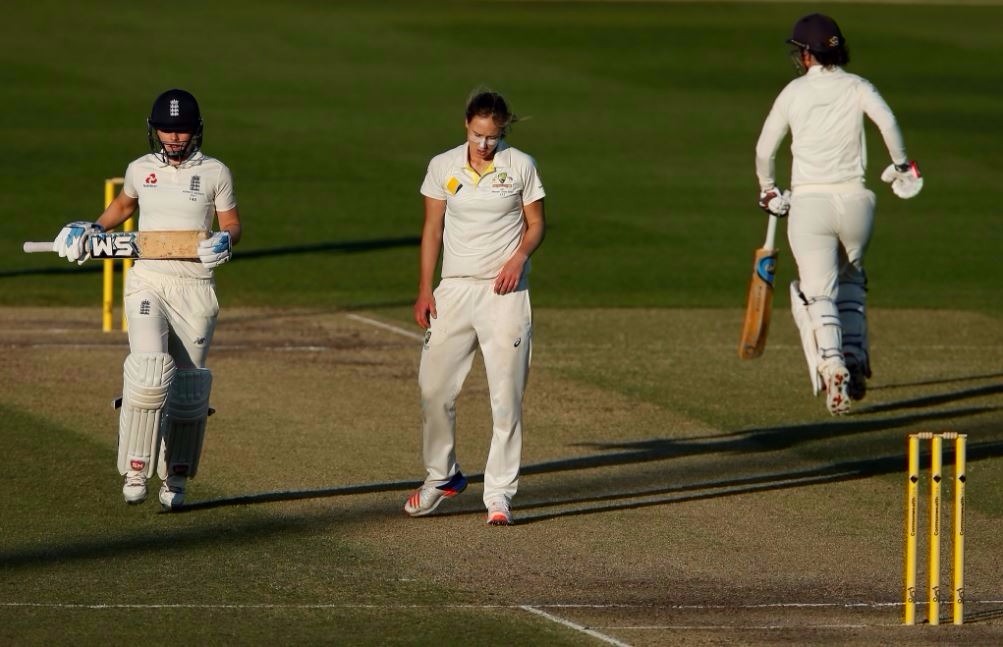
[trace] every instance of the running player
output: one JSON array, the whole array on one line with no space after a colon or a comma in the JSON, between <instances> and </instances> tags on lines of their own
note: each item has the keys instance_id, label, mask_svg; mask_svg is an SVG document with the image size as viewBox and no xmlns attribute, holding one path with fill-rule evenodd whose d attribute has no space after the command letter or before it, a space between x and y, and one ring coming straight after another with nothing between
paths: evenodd
<instances>
[{"instance_id":1,"label":"running player","mask_svg":"<svg viewBox=\"0 0 1003 647\"><path fill-rule=\"evenodd\" d=\"M799 280L792 284L792 309L799 328L815 392L826 390L828 410L834 415L848 413L851 399L858 400L865 396L867 380L871 375L866 315L867 281L863 261L872 230L875 195L865 187L866 151L862 116L866 115L877 125L893 163L880 176L901 199L916 196L924 185L916 164L908 159L896 118L872 84L859 76L843 71L850 58L843 34L832 17L813 13L798 20L787 43L794 46L791 55L802 76L789 83L777 98L765 122L756 147L756 170L761 189L759 203L764 210L782 216L789 212L788 239L798 267ZM789 129L792 135L791 198L775 186L774 155Z\"/></svg>"}]
</instances>

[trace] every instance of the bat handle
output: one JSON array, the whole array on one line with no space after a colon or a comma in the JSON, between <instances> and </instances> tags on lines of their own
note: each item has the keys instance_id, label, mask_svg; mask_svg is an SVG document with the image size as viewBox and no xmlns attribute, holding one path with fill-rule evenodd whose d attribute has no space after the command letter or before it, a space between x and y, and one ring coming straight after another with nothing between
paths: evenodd
<instances>
[{"instance_id":1,"label":"bat handle","mask_svg":"<svg viewBox=\"0 0 1003 647\"><path fill-rule=\"evenodd\" d=\"M775 241L778 222L778 217L770 213L765 241L763 247L766 249L775 249Z\"/></svg>"},{"instance_id":2,"label":"bat handle","mask_svg":"<svg viewBox=\"0 0 1003 647\"><path fill-rule=\"evenodd\" d=\"M25 253L52 252L56 251L54 243L50 241L44 242L35 242L29 241L23 243L23 250Z\"/></svg>"}]
</instances>

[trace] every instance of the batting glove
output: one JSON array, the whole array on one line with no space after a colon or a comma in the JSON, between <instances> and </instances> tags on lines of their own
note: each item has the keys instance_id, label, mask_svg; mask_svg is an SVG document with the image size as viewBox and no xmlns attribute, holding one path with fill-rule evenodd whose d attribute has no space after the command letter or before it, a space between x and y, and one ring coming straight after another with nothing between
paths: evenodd
<instances>
[{"instance_id":1,"label":"batting glove","mask_svg":"<svg viewBox=\"0 0 1003 647\"><path fill-rule=\"evenodd\" d=\"M57 236L54 242L54 251L58 252L59 256L65 258L70 262L75 262L82 264L91 257L88 241L92 234L104 232L104 228L95 222L81 221L75 221L64 226Z\"/></svg>"},{"instance_id":2,"label":"batting glove","mask_svg":"<svg viewBox=\"0 0 1003 647\"><path fill-rule=\"evenodd\" d=\"M214 268L230 260L232 256L232 246L230 234L226 231L218 232L198 243L198 256L203 265L207 268Z\"/></svg>"},{"instance_id":3,"label":"batting glove","mask_svg":"<svg viewBox=\"0 0 1003 647\"><path fill-rule=\"evenodd\" d=\"M899 197L903 199L908 199L916 196L922 189L924 180L915 161L910 161L902 165L891 164L882 173L881 180L891 184L892 191Z\"/></svg>"},{"instance_id":4,"label":"batting glove","mask_svg":"<svg viewBox=\"0 0 1003 647\"><path fill-rule=\"evenodd\" d=\"M781 192L779 188L774 187L767 190L761 191L759 195L759 205L763 210L772 215L779 217L784 217L788 215L790 208L790 203L791 193L789 190Z\"/></svg>"}]
</instances>

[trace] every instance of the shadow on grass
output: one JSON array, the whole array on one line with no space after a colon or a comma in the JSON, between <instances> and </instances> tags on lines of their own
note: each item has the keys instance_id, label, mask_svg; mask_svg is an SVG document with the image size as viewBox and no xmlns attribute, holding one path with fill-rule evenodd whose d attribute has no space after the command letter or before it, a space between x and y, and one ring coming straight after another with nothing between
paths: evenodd
<instances>
[{"instance_id":1,"label":"shadow on grass","mask_svg":"<svg viewBox=\"0 0 1003 647\"><path fill-rule=\"evenodd\" d=\"M868 386L868 391L876 391L910 387L925 386L930 386L988 379L1003 378L1003 373L993 373L989 374L965 376L932 380L885 384L877 386Z\"/></svg>"},{"instance_id":2,"label":"shadow on grass","mask_svg":"<svg viewBox=\"0 0 1003 647\"><path fill-rule=\"evenodd\" d=\"M991 385L938 395L925 396L918 398L885 404L859 407L857 411L861 414L881 413L903 409L923 408L967 399L999 394L1003 394L1003 384Z\"/></svg>"},{"instance_id":3,"label":"shadow on grass","mask_svg":"<svg viewBox=\"0 0 1003 647\"><path fill-rule=\"evenodd\" d=\"M518 525L532 524L567 517L657 506L860 479L905 472L905 454L846 460L816 467L609 493L608 482L593 490L604 494L562 496L552 490L545 500L519 500ZM928 424L943 419L956 419L998 411L999 407L982 407L914 414L879 420L845 419L837 422L815 423L768 429L753 429L700 439L652 439L635 442L588 444L603 454L548 461L524 466L521 474L528 475L637 464L696 455L721 455L782 450L807 441ZM235 521L210 519L199 527L155 529L125 536L103 536L0 550L0 568L34 567L90 559L120 558L124 554L179 549L183 546L239 542L280 534L308 533L331 526L336 516L361 517L386 516L390 512L384 507L369 507L271 518L252 514ZM193 502L169 516L228 507L411 490L421 485L421 481L390 481L318 489L267 492ZM968 461L975 462L1003 456L1003 439L968 444ZM481 511L480 503L471 501L460 509L435 515L441 517L468 515ZM483 474L469 474L470 482L483 482ZM951 451L944 452L950 461Z\"/></svg>"},{"instance_id":4,"label":"shadow on grass","mask_svg":"<svg viewBox=\"0 0 1003 647\"><path fill-rule=\"evenodd\" d=\"M546 501L520 503L520 511L561 506L578 505L583 507L536 513L521 513L517 519L520 525L567 517L703 500L738 495L861 479L884 475L905 473L905 459L902 454L868 459L844 461L816 468L745 477L602 495L591 497L573 497L562 500L550 499ZM1003 456L1003 440L969 444L967 461L974 462ZM945 452L945 461L954 455L950 452Z\"/></svg>"}]
</instances>

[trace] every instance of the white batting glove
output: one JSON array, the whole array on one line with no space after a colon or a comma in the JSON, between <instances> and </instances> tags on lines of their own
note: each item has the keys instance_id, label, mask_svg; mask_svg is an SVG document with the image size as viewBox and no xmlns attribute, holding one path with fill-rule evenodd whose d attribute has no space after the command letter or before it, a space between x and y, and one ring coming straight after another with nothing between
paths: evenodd
<instances>
[{"instance_id":1,"label":"white batting glove","mask_svg":"<svg viewBox=\"0 0 1003 647\"><path fill-rule=\"evenodd\" d=\"M791 193L789 190L783 191L775 187L760 192L758 204L765 211L770 214L780 217L784 217L788 215L790 208L790 203Z\"/></svg>"},{"instance_id":2,"label":"white batting glove","mask_svg":"<svg viewBox=\"0 0 1003 647\"><path fill-rule=\"evenodd\" d=\"M197 248L199 259L206 268L214 268L225 263L231 259L232 255L232 243L230 235L227 231L218 232L207 238L200 241Z\"/></svg>"},{"instance_id":3,"label":"white batting glove","mask_svg":"<svg viewBox=\"0 0 1003 647\"><path fill-rule=\"evenodd\" d=\"M900 198L907 199L914 197L922 190L924 181L915 161L911 161L900 166L893 164L889 165L882 173L881 180L891 184L892 191Z\"/></svg>"},{"instance_id":4,"label":"white batting glove","mask_svg":"<svg viewBox=\"0 0 1003 647\"><path fill-rule=\"evenodd\" d=\"M75 221L64 226L59 233L54 241L54 251L71 262L82 264L91 257L88 241L91 234L104 232L104 228L95 222L81 221Z\"/></svg>"}]
</instances>

